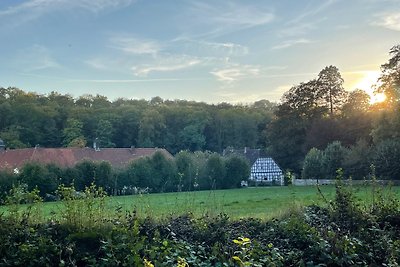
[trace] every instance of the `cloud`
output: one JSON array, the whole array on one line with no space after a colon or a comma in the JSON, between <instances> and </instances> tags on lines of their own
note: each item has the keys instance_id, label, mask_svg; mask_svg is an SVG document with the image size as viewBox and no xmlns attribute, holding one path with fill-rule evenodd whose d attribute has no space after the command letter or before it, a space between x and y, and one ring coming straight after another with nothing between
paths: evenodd
<instances>
[{"instance_id":1,"label":"cloud","mask_svg":"<svg viewBox=\"0 0 400 267\"><path fill-rule=\"evenodd\" d=\"M161 79L70 79L66 81L69 82L81 82L100 83L132 83L151 82L158 82L177 81L181 81L186 79L172 78L163 78Z\"/></svg>"},{"instance_id":2,"label":"cloud","mask_svg":"<svg viewBox=\"0 0 400 267\"><path fill-rule=\"evenodd\" d=\"M202 59L195 57L187 56L183 55L183 56L175 55L171 56L158 57L156 62L152 64L146 64L135 66L131 68L135 76L146 76L152 72L169 72L174 71L181 70L193 67L204 63L206 59Z\"/></svg>"},{"instance_id":3,"label":"cloud","mask_svg":"<svg viewBox=\"0 0 400 267\"><path fill-rule=\"evenodd\" d=\"M28 0L19 4L10 6L4 10L0 10L0 18L5 18L13 16L14 21L12 22L16 24L26 22L39 17L48 13L53 13L59 11L71 10L78 9L85 10L89 12L96 13L106 10L120 8L125 7L137 1L135 0Z\"/></svg>"},{"instance_id":4,"label":"cloud","mask_svg":"<svg viewBox=\"0 0 400 267\"><path fill-rule=\"evenodd\" d=\"M212 5L200 1L196 1L191 4L189 10L184 14L189 17L183 19L188 22L187 24L182 27L186 27L191 36L204 37L216 37L225 34L235 32L246 29L267 24L274 20L275 16L274 12L269 8L262 7L259 5L248 5L225 1L215 1ZM193 29L201 29L196 35L193 31Z\"/></svg>"},{"instance_id":5,"label":"cloud","mask_svg":"<svg viewBox=\"0 0 400 267\"><path fill-rule=\"evenodd\" d=\"M15 64L18 68L28 72L60 67L60 65L52 56L50 50L43 46L39 45L33 45L33 46L22 50L18 52L15 60Z\"/></svg>"},{"instance_id":6,"label":"cloud","mask_svg":"<svg viewBox=\"0 0 400 267\"><path fill-rule=\"evenodd\" d=\"M336 0L326 0L319 2L323 4L317 5L308 5L302 13L300 13L300 15L290 21L289 20L289 24L297 24L301 21L308 17L312 17L321 12L330 6L334 3L338 1Z\"/></svg>"},{"instance_id":7,"label":"cloud","mask_svg":"<svg viewBox=\"0 0 400 267\"><path fill-rule=\"evenodd\" d=\"M102 60L97 58L92 58L94 59L89 59L84 61L84 63L95 69L100 70L105 70L109 69L108 65Z\"/></svg>"},{"instance_id":8,"label":"cloud","mask_svg":"<svg viewBox=\"0 0 400 267\"><path fill-rule=\"evenodd\" d=\"M307 39L302 38L302 39L293 40L289 40L285 41L282 43L278 45L272 47L271 49L277 50L275 49L283 49L287 48L300 44L308 44L313 42Z\"/></svg>"},{"instance_id":9,"label":"cloud","mask_svg":"<svg viewBox=\"0 0 400 267\"><path fill-rule=\"evenodd\" d=\"M174 39L169 42L167 49L171 50L171 48L179 48L179 53L192 54L199 55L209 57L223 58L230 57L239 57L248 55L249 51L248 47L237 43L229 42L213 42L200 39L200 40L182 36Z\"/></svg>"},{"instance_id":10,"label":"cloud","mask_svg":"<svg viewBox=\"0 0 400 267\"><path fill-rule=\"evenodd\" d=\"M121 36L119 37L115 37L111 38L110 43L111 41L112 47L120 50L130 54L134 54L138 55L149 54L155 56L161 49L161 45L157 42L156 41L137 38L131 37L125 37Z\"/></svg>"},{"instance_id":11,"label":"cloud","mask_svg":"<svg viewBox=\"0 0 400 267\"><path fill-rule=\"evenodd\" d=\"M260 72L260 68L258 66L244 65L234 64L221 69L220 69L209 72L213 75L220 81L222 82L226 82L231 83L235 81L241 80L245 78L254 77L258 76Z\"/></svg>"},{"instance_id":12,"label":"cloud","mask_svg":"<svg viewBox=\"0 0 400 267\"><path fill-rule=\"evenodd\" d=\"M380 19L371 23L373 25L384 27L391 30L400 31L400 10L399 12L376 15Z\"/></svg>"},{"instance_id":13,"label":"cloud","mask_svg":"<svg viewBox=\"0 0 400 267\"><path fill-rule=\"evenodd\" d=\"M338 0L325 0L318 2L322 4L316 5L309 5L302 11L300 11L298 16L293 19L288 21L285 25L283 29L277 34L280 36L296 36L303 35L310 31L318 28L318 26L327 18L321 18L319 15L317 20L315 19L317 14L323 11ZM311 23L308 18L313 19Z\"/></svg>"},{"instance_id":14,"label":"cloud","mask_svg":"<svg viewBox=\"0 0 400 267\"><path fill-rule=\"evenodd\" d=\"M285 37L286 36L294 36L303 35L312 30L318 28L315 26L319 23L317 22L313 23L301 23L290 26L280 30L278 35L281 36Z\"/></svg>"}]
</instances>

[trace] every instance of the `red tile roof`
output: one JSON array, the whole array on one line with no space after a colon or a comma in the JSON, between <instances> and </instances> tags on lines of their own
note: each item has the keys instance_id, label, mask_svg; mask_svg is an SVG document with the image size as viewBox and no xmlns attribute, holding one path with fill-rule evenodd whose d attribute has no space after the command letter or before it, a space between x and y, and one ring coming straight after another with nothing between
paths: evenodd
<instances>
[{"instance_id":1,"label":"red tile roof","mask_svg":"<svg viewBox=\"0 0 400 267\"><path fill-rule=\"evenodd\" d=\"M159 151L168 157L173 157L166 149L150 148L103 148L97 151L90 148L27 148L25 149L17 149L0 151L0 169L8 169L21 168L26 162L37 162L45 164L53 163L61 167L70 167L85 159L95 161L109 161L113 167L124 167L130 162L141 157L152 156L155 152Z\"/></svg>"}]
</instances>

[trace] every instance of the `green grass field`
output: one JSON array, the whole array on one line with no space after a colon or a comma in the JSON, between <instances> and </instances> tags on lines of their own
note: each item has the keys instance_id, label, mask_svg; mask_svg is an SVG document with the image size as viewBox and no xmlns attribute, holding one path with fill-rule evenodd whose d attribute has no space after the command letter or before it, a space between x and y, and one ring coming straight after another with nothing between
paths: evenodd
<instances>
[{"instance_id":1,"label":"green grass field","mask_svg":"<svg viewBox=\"0 0 400 267\"><path fill-rule=\"evenodd\" d=\"M147 194L141 195L108 197L106 200L106 212L110 211L110 215L114 214L117 209L131 211L135 210L139 216L151 216L155 218L161 218L170 215L177 215L189 212L197 216L208 214L213 215L223 213L234 219L245 217L268 219L282 215L292 208L313 204L325 204L321 196L318 192L315 186L293 187L268 187L246 188L227 190L204 191L172 193ZM62 212L62 202L48 202L40 204L43 211L46 217ZM357 197L365 203L370 202L372 198L372 194L370 189L365 187L353 187ZM321 190L326 199L330 200L334 198L335 192L335 186L322 186ZM400 197L400 187L393 187L393 191ZM7 207L0 207L0 212Z\"/></svg>"}]
</instances>

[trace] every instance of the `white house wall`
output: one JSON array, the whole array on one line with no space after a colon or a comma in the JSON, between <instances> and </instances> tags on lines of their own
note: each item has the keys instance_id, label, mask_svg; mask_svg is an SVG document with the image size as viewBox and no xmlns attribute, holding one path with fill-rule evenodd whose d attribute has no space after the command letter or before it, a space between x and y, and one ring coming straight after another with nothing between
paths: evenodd
<instances>
[{"instance_id":1,"label":"white house wall","mask_svg":"<svg viewBox=\"0 0 400 267\"><path fill-rule=\"evenodd\" d=\"M279 184L283 184L283 173L282 171L272 158L258 158L251 168L251 171L250 180L262 182L271 182L275 181L281 183Z\"/></svg>"}]
</instances>

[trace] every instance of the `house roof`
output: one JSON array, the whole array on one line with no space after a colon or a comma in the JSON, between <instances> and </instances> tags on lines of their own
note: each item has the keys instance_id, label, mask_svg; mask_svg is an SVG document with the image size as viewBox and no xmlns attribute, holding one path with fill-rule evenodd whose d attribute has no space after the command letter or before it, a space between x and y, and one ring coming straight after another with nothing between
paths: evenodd
<instances>
[{"instance_id":1,"label":"house roof","mask_svg":"<svg viewBox=\"0 0 400 267\"><path fill-rule=\"evenodd\" d=\"M240 156L245 158L249 161L251 166L256 162L256 160L262 156L263 156L263 151L262 153L261 149L251 149L246 147L243 149L238 149L228 148L223 150L223 156L227 156L234 155Z\"/></svg>"},{"instance_id":2,"label":"house roof","mask_svg":"<svg viewBox=\"0 0 400 267\"><path fill-rule=\"evenodd\" d=\"M70 167L85 159L93 161L108 161L114 167L124 167L130 162L141 157L152 156L155 152L159 151L168 157L173 157L166 149L150 148L103 148L99 150L95 150L91 148L27 148L25 149L17 149L0 151L0 169L9 169L20 168L25 164L29 162L36 162L46 164L53 163L61 167Z\"/></svg>"}]
</instances>

